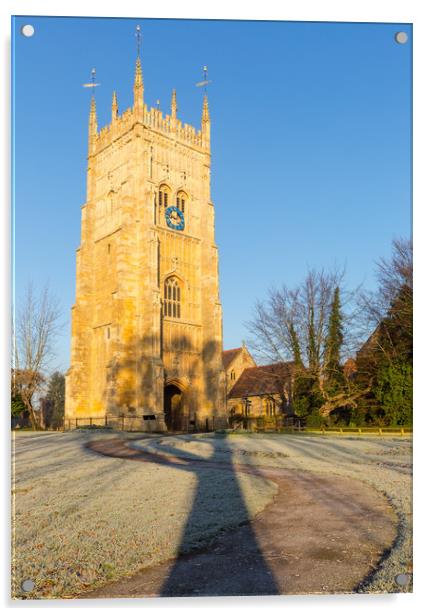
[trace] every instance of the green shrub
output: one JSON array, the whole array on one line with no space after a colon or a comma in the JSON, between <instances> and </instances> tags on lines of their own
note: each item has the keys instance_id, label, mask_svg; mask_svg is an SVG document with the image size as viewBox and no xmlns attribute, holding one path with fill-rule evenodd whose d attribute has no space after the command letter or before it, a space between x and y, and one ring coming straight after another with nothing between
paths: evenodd
<instances>
[{"instance_id":1,"label":"green shrub","mask_svg":"<svg viewBox=\"0 0 431 616\"><path fill-rule=\"evenodd\" d=\"M411 425L413 420L413 376L412 365L405 363L395 363L380 368L377 375L377 381L374 390L374 394L384 413L384 425Z\"/></svg>"},{"instance_id":2,"label":"green shrub","mask_svg":"<svg viewBox=\"0 0 431 616\"><path fill-rule=\"evenodd\" d=\"M323 417L316 411L312 413L306 418L306 426L308 427L315 428L319 428L326 423Z\"/></svg>"}]
</instances>

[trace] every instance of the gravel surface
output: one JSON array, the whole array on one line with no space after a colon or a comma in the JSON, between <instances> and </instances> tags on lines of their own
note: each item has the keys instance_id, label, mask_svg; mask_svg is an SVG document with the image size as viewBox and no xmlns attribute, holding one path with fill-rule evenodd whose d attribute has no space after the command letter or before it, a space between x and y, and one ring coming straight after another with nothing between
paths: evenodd
<instances>
[{"instance_id":1,"label":"gravel surface","mask_svg":"<svg viewBox=\"0 0 431 616\"><path fill-rule=\"evenodd\" d=\"M179 550L186 551L201 546L224 529L231 528L252 518L272 500L277 490L276 484L263 478L242 474L227 474L224 470L206 469L197 472L154 464L138 465L132 461L98 456L84 448L87 442L96 439L112 439L113 432L77 431L70 433L14 433L13 538L13 596L19 598L63 598L76 596L84 591L131 574L143 567L156 564L176 556ZM23 580L32 580L35 584L34 590L26 593L21 590ZM190 516L191 509L200 514Z\"/></svg>"},{"instance_id":2,"label":"gravel surface","mask_svg":"<svg viewBox=\"0 0 431 616\"><path fill-rule=\"evenodd\" d=\"M168 436L152 440L131 443L133 447L154 452L163 452L193 458L202 458L258 466L273 466L291 469L305 470L325 474L346 476L366 482L388 498L398 515L398 533L396 541L389 553L384 554L380 566L370 579L364 580L358 587L358 592L412 592L412 436L400 437L317 435L270 435L230 434L224 437ZM397 575L406 573L410 582L402 587L394 581Z\"/></svg>"}]
</instances>

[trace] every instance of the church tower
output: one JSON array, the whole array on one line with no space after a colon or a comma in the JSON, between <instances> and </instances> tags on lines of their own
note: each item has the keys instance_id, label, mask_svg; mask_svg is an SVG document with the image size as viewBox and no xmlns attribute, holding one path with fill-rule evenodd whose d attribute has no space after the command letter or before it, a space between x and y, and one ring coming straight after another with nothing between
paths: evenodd
<instances>
[{"instance_id":1,"label":"church tower","mask_svg":"<svg viewBox=\"0 0 431 616\"><path fill-rule=\"evenodd\" d=\"M87 198L82 208L81 241L76 254L76 302L72 309L71 365L66 376L66 421L90 418L97 424L118 417L131 418L127 425L144 430L181 430L193 425L198 428L226 426L226 388L222 360L222 314L219 293L217 248L214 235L214 208L210 193L210 119L208 99L204 96L200 130L178 120L176 90L172 94L170 114L164 115L159 108L148 108L144 101L144 80L138 51L133 88L133 106L120 114L115 91L112 100L112 119L109 125L99 130L94 93L91 101L88 143Z\"/></svg>"}]
</instances>

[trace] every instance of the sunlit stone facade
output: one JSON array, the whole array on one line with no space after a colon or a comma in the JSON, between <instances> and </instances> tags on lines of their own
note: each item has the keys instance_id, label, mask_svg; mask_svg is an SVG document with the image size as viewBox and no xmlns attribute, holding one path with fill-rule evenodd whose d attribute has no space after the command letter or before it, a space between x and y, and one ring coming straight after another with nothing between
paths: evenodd
<instances>
[{"instance_id":1,"label":"sunlit stone facade","mask_svg":"<svg viewBox=\"0 0 431 616\"><path fill-rule=\"evenodd\" d=\"M222 311L219 297L218 252L214 235L214 209L210 192L210 121L207 97L204 98L200 130L183 123L177 118L176 92L172 96L170 115L165 115L157 108L148 108L145 103L141 65L138 58L135 71L133 107L119 114L115 92L112 101L112 120L108 126L98 130L94 96L91 102L88 151L87 200L82 209L81 243L77 251L76 302L72 309L72 336L71 363L66 382L66 420L125 416L133 419L133 426L146 430L182 430L195 421L197 427L224 426L226 422L226 381L222 363Z\"/></svg>"}]
</instances>

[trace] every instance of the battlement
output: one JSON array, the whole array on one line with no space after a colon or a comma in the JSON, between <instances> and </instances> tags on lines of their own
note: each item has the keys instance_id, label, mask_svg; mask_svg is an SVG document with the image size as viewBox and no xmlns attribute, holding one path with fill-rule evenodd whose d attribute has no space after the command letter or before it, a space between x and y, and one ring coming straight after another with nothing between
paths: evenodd
<instances>
[{"instance_id":1,"label":"battlement","mask_svg":"<svg viewBox=\"0 0 431 616\"><path fill-rule=\"evenodd\" d=\"M144 84L142 74L141 62L139 55L136 61L135 76L133 88L133 106L125 110L122 114L118 114L117 94L113 93L111 110L112 114L111 122L99 130L97 126L96 101L93 94L91 101L89 125L89 154L93 155L102 150L130 130L137 124L142 124L146 127L192 147L202 149L205 153L210 151L210 121L207 95L204 96L201 123L201 130L197 130L194 126L182 122L177 117L177 95L175 90L172 91L171 114L165 114L157 107L148 108L144 101Z\"/></svg>"},{"instance_id":2,"label":"battlement","mask_svg":"<svg viewBox=\"0 0 431 616\"><path fill-rule=\"evenodd\" d=\"M112 114L111 123L98 130L95 99L93 94L90 111L89 128L89 153L93 155L108 146L139 123L152 130L161 133L186 145L201 149L205 152L210 152L210 121L207 95L204 96L200 131L186 123L181 122L177 117L177 107L176 90L172 91L171 113L166 115L157 107L148 108L144 101L144 88L140 58L137 57L133 90L133 106L125 110L122 114L118 113L117 93L113 93L111 110Z\"/></svg>"},{"instance_id":3,"label":"battlement","mask_svg":"<svg viewBox=\"0 0 431 616\"><path fill-rule=\"evenodd\" d=\"M94 145L97 152L109 145L112 141L131 129L136 122L142 121L144 126L176 139L182 143L207 150L209 149L209 142L204 138L202 131L168 114L164 115L160 109L153 107L149 108L144 104L143 109L138 111L133 108L128 108L120 115L114 118L110 123L99 130L94 136Z\"/></svg>"}]
</instances>

